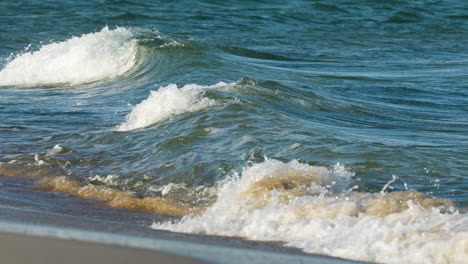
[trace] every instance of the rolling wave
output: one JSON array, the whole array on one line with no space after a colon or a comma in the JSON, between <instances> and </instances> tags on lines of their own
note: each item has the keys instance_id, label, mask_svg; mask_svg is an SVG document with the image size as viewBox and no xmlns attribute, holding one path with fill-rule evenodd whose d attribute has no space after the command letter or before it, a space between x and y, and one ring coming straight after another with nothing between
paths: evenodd
<instances>
[{"instance_id":1,"label":"rolling wave","mask_svg":"<svg viewBox=\"0 0 468 264\"><path fill-rule=\"evenodd\" d=\"M138 46L138 41L134 38L135 34L132 30L125 28L110 29L106 26L100 32L85 34L78 37L73 37L62 42L56 42L42 46L39 50L31 52L26 52L19 54L10 61L0 72L0 86L35 86L64 84L73 85L84 84L104 80L111 79L124 74L132 69L137 64Z\"/></svg>"},{"instance_id":2,"label":"rolling wave","mask_svg":"<svg viewBox=\"0 0 468 264\"><path fill-rule=\"evenodd\" d=\"M203 96L205 89L227 86L228 84L222 82L211 86L202 86L194 84L190 84L179 88L174 84L162 87L155 91L151 91L149 97L134 107L130 113L126 117L126 121L117 127L115 131L128 131L146 127L153 124L178 115L188 112L193 112L201 110L208 107L218 105L217 101Z\"/></svg>"}]
</instances>

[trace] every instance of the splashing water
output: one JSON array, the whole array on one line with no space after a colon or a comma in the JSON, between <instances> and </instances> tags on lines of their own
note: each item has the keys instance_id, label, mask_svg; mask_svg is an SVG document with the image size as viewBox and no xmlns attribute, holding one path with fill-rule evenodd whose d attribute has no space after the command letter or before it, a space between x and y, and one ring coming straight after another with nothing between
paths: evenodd
<instances>
[{"instance_id":1,"label":"splashing water","mask_svg":"<svg viewBox=\"0 0 468 264\"><path fill-rule=\"evenodd\" d=\"M204 214L197 216L186 216L179 222L153 223L152 228L182 232L229 236L240 236L248 239L261 240L282 241L289 246L302 248L305 252L323 254L358 260L392 263L461 263L467 257L468 235L468 216L453 210L453 203L446 199L431 197L416 191L391 192L386 194L345 191L353 174L340 165L330 169L300 163L294 160L288 163L272 160L267 161L245 168L241 175L236 174L221 183L217 194L218 200Z\"/></svg>"}]
</instances>

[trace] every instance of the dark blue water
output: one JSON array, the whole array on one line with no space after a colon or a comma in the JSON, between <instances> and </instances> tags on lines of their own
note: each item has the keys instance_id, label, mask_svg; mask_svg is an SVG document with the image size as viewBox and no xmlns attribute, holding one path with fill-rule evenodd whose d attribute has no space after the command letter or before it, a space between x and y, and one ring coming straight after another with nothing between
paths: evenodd
<instances>
[{"instance_id":1,"label":"dark blue water","mask_svg":"<svg viewBox=\"0 0 468 264\"><path fill-rule=\"evenodd\" d=\"M214 202L221 195L214 190L222 180L255 164L268 167L268 159L275 159L287 165L292 159L311 166L320 166L330 169L338 163L351 175L346 184L361 193L379 194L388 181L395 179L384 191L416 191L436 197L451 199L459 209L468 205L468 44L468 2L451 0L428 1L223 1L24 1L0 2L0 159L4 175L63 176L84 185L103 185L115 190L129 192L137 198L165 197L192 204Z\"/></svg>"}]
</instances>

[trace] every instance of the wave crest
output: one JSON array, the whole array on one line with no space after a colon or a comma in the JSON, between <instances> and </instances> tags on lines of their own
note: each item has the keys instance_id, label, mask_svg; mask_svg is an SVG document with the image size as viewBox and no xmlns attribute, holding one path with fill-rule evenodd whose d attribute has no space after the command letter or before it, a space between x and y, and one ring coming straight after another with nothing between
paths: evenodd
<instances>
[{"instance_id":1,"label":"wave crest","mask_svg":"<svg viewBox=\"0 0 468 264\"><path fill-rule=\"evenodd\" d=\"M119 125L116 129L116 131L128 131L146 127L174 116L189 112L195 112L218 104L216 100L210 99L204 96L204 89L222 87L228 85L228 84L221 82L211 86L202 86L194 84L189 84L179 88L174 84L162 87L155 91L151 91L149 97L134 107L126 117L126 121Z\"/></svg>"},{"instance_id":2,"label":"wave crest","mask_svg":"<svg viewBox=\"0 0 468 264\"><path fill-rule=\"evenodd\" d=\"M114 78L123 74L130 70L136 64L138 51L138 44L131 30L126 28L118 28L111 30L105 26L101 31L71 38L62 42L53 43L42 46L39 50L32 52L26 52L18 55L5 66L0 72L0 86L23 86L46 85L63 84L76 85Z\"/></svg>"}]
</instances>

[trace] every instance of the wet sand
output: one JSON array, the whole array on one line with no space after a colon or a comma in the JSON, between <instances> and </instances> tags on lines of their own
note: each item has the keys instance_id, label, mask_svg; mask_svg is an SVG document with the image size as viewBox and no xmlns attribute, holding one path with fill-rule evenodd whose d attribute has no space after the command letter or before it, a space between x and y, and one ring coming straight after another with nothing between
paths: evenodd
<instances>
[{"instance_id":1,"label":"wet sand","mask_svg":"<svg viewBox=\"0 0 468 264\"><path fill-rule=\"evenodd\" d=\"M2 259L1 263L18 264L25 264L29 263L40 264L60 264L64 263L71 264L91 263L108 264L145 263L168 263L191 264L207 263L201 261L189 258L156 251L116 246L107 245L68 240L12 234L0 234L0 254Z\"/></svg>"}]
</instances>

